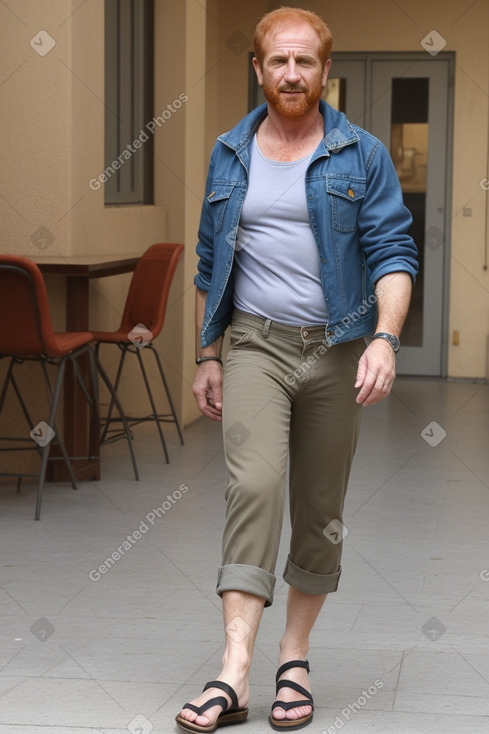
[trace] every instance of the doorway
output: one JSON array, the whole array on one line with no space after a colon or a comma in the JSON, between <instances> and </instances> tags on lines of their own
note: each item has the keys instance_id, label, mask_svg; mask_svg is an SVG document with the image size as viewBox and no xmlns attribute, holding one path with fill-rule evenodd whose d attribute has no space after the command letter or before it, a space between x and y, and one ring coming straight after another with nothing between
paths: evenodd
<instances>
[{"instance_id":1,"label":"doorway","mask_svg":"<svg viewBox=\"0 0 489 734\"><path fill-rule=\"evenodd\" d=\"M446 374L447 330L448 276L450 235L451 165L452 131L453 54L443 54L430 58L418 53L394 54L338 54L334 55L325 97L330 104L345 113L350 121L366 129L382 141L389 151L399 176L405 204L414 218L410 233L418 246L420 269L413 291L410 309L401 337L402 348L397 359L398 374L441 376Z\"/></svg>"}]
</instances>

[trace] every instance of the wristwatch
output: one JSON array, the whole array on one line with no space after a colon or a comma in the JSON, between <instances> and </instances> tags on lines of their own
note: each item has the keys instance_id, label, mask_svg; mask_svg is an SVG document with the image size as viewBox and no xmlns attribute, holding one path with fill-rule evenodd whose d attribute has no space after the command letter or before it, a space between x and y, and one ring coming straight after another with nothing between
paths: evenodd
<instances>
[{"instance_id":1,"label":"wristwatch","mask_svg":"<svg viewBox=\"0 0 489 734\"><path fill-rule=\"evenodd\" d=\"M372 336L372 340L375 339L380 338L388 341L395 353L399 352L400 346L400 341L398 337L392 334L385 332L377 332Z\"/></svg>"},{"instance_id":2,"label":"wristwatch","mask_svg":"<svg viewBox=\"0 0 489 734\"><path fill-rule=\"evenodd\" d=\"M199 356L201 357L197 357L195 361L196 365L199 365L205 362L210 361L217 361L223 367L223 363L221 357L215 356Z\"/></svg>"}]
</instances>

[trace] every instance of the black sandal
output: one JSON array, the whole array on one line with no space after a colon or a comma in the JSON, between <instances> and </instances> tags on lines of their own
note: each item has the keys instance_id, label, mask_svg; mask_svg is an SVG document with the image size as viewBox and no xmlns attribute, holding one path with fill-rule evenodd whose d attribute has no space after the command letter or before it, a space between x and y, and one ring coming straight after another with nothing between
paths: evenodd
<instances>
[{"instance_id":1,"label":"black sandal","mask_svg":"<svg viewBox=\"0 0 489 734\"><path fill-rule=\"evenodd\" d=\"M223 710L214 723L207 726L201 726L181 717L180 714L176 717L176 722L181 729L190 732L210 733L215 731L220 726L243 722L247 719L249 711L247 707L239 707L236 693L232 687L223 681L210 681L205 686L203 691L213 688L218 688L224 691L231 698L231 709L226 698L223 696L214 697L199 707L187 702L181 709L189 709L201 716L209 709L216 705L221 706Z\"/></svg>"},{"instance_id":2,"label":"black sandal","mask_svg":"<svg viewBox=\"0 0 489 734\"><path fill-rule=\"evenodd\" d=\"M269 719L272 728L276 731L295 731L301 729L306 726L312 721L314 707L312 694L299 684L288 679L278 680L289 669L297 667L305 668L308 674L310 672L308 660L293 660L282 665L278 670L276 676L276 694L282 688L290 688L296 691L306 698L303 700L288 702L275 701L271 708L272 712ZM273 709L280 707L287 711L293 708L306 705L312 707L311 713L303 717L294 720L285 718L280 720L273 718Z\"/></svg>"}]
</instances>

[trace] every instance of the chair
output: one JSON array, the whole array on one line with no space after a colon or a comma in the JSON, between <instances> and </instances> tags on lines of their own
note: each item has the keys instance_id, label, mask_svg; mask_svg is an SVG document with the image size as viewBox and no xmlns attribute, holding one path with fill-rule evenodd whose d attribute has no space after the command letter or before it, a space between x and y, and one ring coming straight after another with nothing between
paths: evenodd
<instances>
[{"instance_id":1,"label":"chair","mask_svg":"<svg viewBox=\"0 0 489 734\"><path fill-rule=\"evenodd\" d=\"M9 362L0 395L0 416L4 406L9 386L12 386L30 430L29 437L5 436L0 440L15 443L27 443L28 446L2 448L1 451L35 449L41 456L41 467L39 473L17 471L13 472L0 472L0 476L18 476L39 476L35 514L35 520L39 520L48 460L64 460L68 471L73 489L77 489L74 472L56 421L57 410L67 362L72 364L79 384L96 417L98 413L97 365L90 332L70 332L54 333L50 316L47 294L42 274L36 264L26 258L14 255L0 255L0 359L7 358ZM23 363L40 362L48 394L49 413L47 422L43 421L34 426L15 376L16 371ZM91 391L85 382L79 360L83 355L88 355ZM137 479L137 470L129 430L126 423L126 433ZM57 367L55 383L53 389L48 372L48 364ZM50 447L56 443L59 447L62 456L50 456ZM107 387L111 390L110 382L102 369L101 375ZM117 407L121 410L117 396L112 395Z\"/></svg>"},{"instance_id":2,"label":"chair","mask_svg":"<svg viewBox=\"0 0 489 734\"><path fill-rule=\"evenodd\" d=\"M175 271L184 249L183 244L161 243L152 246L143 254L137 265L132 278L120 326L116 332L93 331L93 336L96 343L96 356L100 363L100 344L116 344L121 352L113 390L117 394L124 365L127 354L135 354L140 368L152 412L144 416L125 416L130 428L139 424L150 421L156 424L166 461L169 464L169 456L161 424L167 422L175 423L181 445L184 441L159 355L152 341L160 334L164 323L169 292ZM158 413L142 357L142 351L149 351L154 355L170 411L169 413ZM111 425L121 419L112 417L114 402L112 398L107 415L102 420L101 445L117 440L123 435L116 428L112 429Z\"/></svg>"}]
</instances>

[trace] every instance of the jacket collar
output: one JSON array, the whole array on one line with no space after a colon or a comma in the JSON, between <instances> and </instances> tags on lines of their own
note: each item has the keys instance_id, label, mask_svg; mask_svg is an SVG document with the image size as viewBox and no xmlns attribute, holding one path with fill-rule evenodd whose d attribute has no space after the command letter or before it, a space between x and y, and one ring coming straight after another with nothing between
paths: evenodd
<instances>
[{"instance_id":1,"label":"jacket collar","mask_svg":"<svg viewBox=\"0 0 489 734\"><path fill-rule=\"evenodd\" d=\"M324 147L324 154L328 155L332 152L337 152L346 146L359 141L359 137L353 126L343 113L337 111L324 101L320 99L319 107L324 120L324 137L322 143ZM238 152L248 145L260 124L267 114L267 104L265 103L250 112L230 131L219 136L218 140Z\"/></svg>"}]
</instances>

